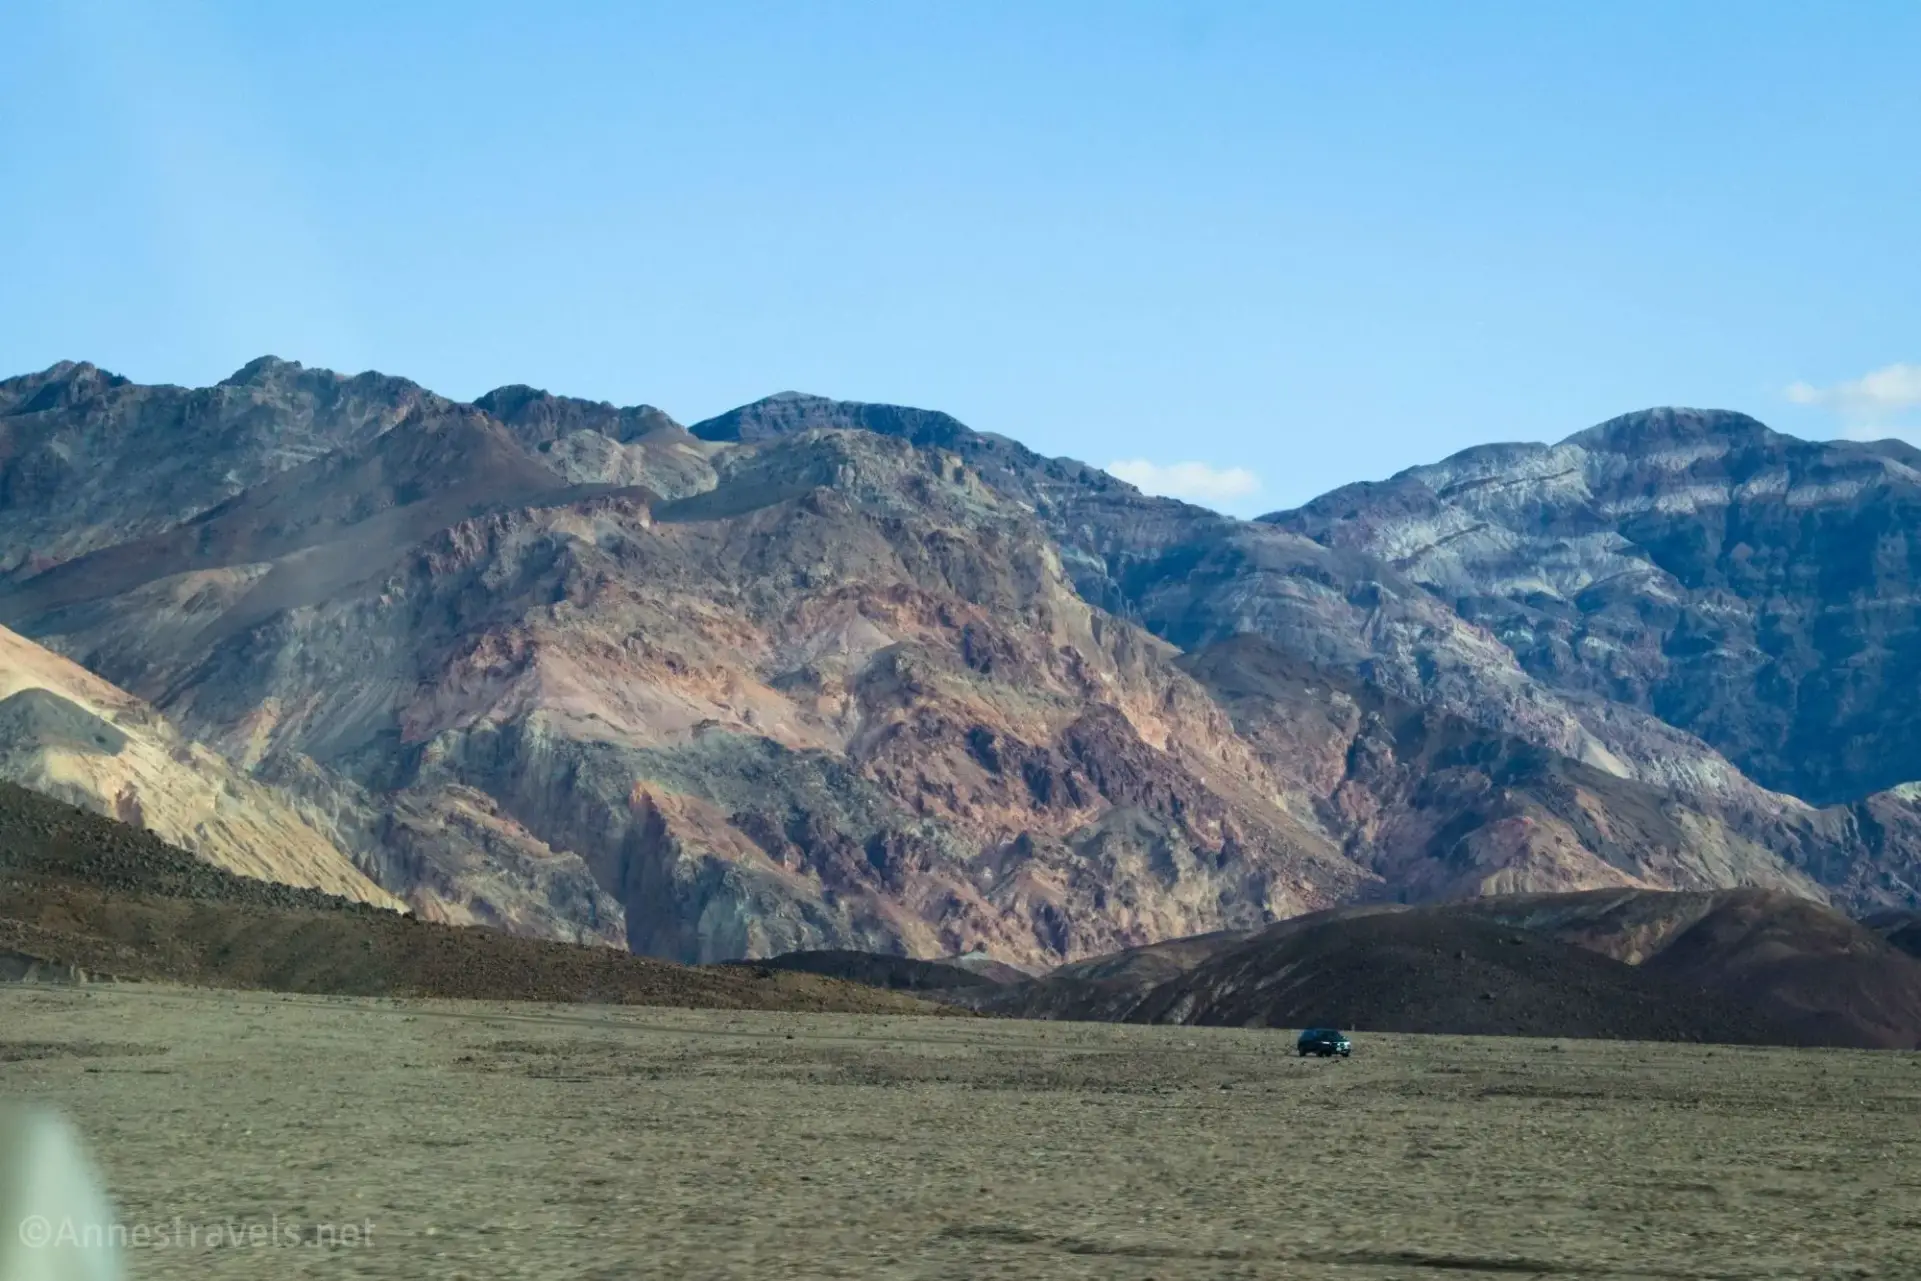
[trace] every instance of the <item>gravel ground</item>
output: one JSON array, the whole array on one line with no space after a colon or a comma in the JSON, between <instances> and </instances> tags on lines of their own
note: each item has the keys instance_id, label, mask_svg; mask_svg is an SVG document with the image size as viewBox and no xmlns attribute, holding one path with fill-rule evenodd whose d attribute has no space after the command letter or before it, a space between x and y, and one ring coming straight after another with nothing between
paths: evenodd
<instances>
[{"instance_id":1,"label":"gravel ground","mask_svg":"<svg viewBox=\"0 0 1921 1281\"><path fill-rule=\"evenodd\" d=\"M1764 1278L1921 1276L1921 1056L1908 1053L1358 1035L1352 1061L1297 1060L1289 1034L1244 1030L296 997L139 987L41 988L0 987L0 1094L64 1108L94 1143L129 1233L131 1278L170 1278L862 1278L1589 1277Z\"/></svg>"}]
</instances>

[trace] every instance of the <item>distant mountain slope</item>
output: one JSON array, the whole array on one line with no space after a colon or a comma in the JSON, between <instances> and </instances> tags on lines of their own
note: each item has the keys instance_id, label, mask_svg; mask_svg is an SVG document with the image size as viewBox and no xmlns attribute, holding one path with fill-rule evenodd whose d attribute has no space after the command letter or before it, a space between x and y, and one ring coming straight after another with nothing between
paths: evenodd
<instances>
[{"instance_id":1,"label":"distant mountain slope","mask_svg":"<svg viewBox=\"0 0 1921 1281\"><path fill-rule=\"evenodd\" d=\"M383 907L401 907L400 901L371 881L346 853L271 788L249 778L213 752L187 741L149 707L64 659L0 627L0 777L146 830L233 873L294 886L304 886Z\"/></svg>"},{"instance_id":2,"label":"distant mountain slope","mask_svg":"<svg viewBox=\"0 0 1921 1281\"><path fill-rule=\"evenodd\" d=\"M1177 501L1143 495L1132 486L1076 461L1043 458L1013 441L971 430L945 414L896 406L857 404L786 392L689 428L703 438L766 440L823 429L871 431L958 454L992 488L1034 514L1058 548L1064 569L1085 599L1189 651L1244 634L1260 635L1297 659L1350 672L1412 703L1430 705L1626 777L1705 795L1726 795L1756 810L1779 810L1782 800L1760 790L1701 741L1635 709L1558 692L1527 674L1500 642L1381 559L1323 544L1273 525L1240 521Z\"/></svg>"},{"instance_id":3,"label":"distant mountain slope","mask_svg":"<svg viewBox=\"0 0 1921 1281\"><path fill-rule=\"evenodd\" d=\"M213 388L138 385L89 364L63 363L37 374L0 381L0 574L23 577L81 554L164 531L295 465L366 444L411 412L444 408L450 403L404 380L369 373L350 378L263 356Z\"/></svg>"},{"instance_id":4,"label":"distant mountain slope","mask_svg":"<svg viewBox=\"0 0 1921 1281\"><path fill-rule=\"evenodd\" d=\"M665 414L506 387L461 406L376 374L347 379L262 360L218 390L142 389L81 365L0 383L0 433L32 449L0 454L0 481L20 497L0 537L47 539L45 553L0 543L0 620L127 689L320 822L373 876L424 914L698 961L840 947L936 958L974 950L1031 968L1356 902L1588 888L1770 888L1859 907L1921 903L1921 820L1900 788L1824 808L1761 787L1652 703L1537 670L1417 569L1319 526L1243 522L1164 499L929 411L784 393L684 429ZM171 488L141 470L170 439L220 475ZM93 480L33 467L75 442L100 453ZM284 450L255 418L289 419Z\"/></svg>"},{"instance_id":5,"label":"distant mountain slope","mask_svg":"<svg viewBox=\"0 0 1921 1281\"><path fill-rule=\"evenodd\" d=\"M1306 799L1324 829L1338 836L1348 857L1377 875L1399 900L1416 900L1606 886L1707 889L1731 885L1768 886L1821 900L1825 891L1783 860L1795 850L1783 835L1812 826L1800 812L1758 814L1723 797L1671 792L1551 752L1436 709L1419 707L1351 677L1302 664L1259 637L1243 636L1188 654L1181 665L1210 691L1265 762L1302 782Z\"/></svg>"},{"instance_id":6,"label":"distant mountain slope","mask_svg":"<svg viewBox=\"0 0 1921 1281\"><path fill-rule=\"evenodd\" d=\"M1394 546L1353 547L1276 515L1265 523L1242 522L1171 500L1147 497L1121 481L1072 460L1046 459L1005 438L970 430L947 415L898 407L854 404L789 393L750 405L689 430L719 439L825 428L882 432L951 449L996 490L1034 513L1059 550L1063 567L1083 597L1190 651L1256 635L1296 663L1351 677L1391 698L1650 786L1710 819L1707 846L1758 845L1857 908L1921 904L1921 814L1907 790L1858 791L1823 809L1759 786L1695 734L1577 682L1557 682L1529 668L1461 602L1429 588L1393 559ZM1899 463L1913 452L1891 443L1865 448L1866 455ZM1547 452L1547 446L1495 446L1483 451L1496 459ZM1536 548L1545 573L1565 553ZM1738 415L1707 415L1716 422L1752 423Z\"/></svg>"},{"instance_id":7,"label":"distant mountain slope","mask_svg":"<svg viewBox=\"0 0 1921 1281\"><path fill-rule=\"evenodd\" d=\"M1377 484L1354 485L1263 520L1326 545L1377 556L1495 634L1529 673L1559 690L1599 696L1658 716L1714 745L1762 785L1820 804L1848 802L1921 777L1921 547L1921 452L1899 442L1809 442L1782 435L1741 414L1663 408L1620 417L1554 445L1483 446Z\"/></svg>"},{"instance_id":8,"label":"distant mountain slope","mask_svg":"<svg viewBox=\"0 0 1921 1281\"><path fill-rule=\"evenodd\" d=\"M416 413L361 447L331 453L287 469L169 529L76 556L22 583L5 602L10 611L33 616L120 595L148 584L192 574L202 583L229 582L244 590L226 621L230 628L321 601L385 571L416 542L467 517L556 495L569 488L559 476L530 457L503 426L475 410L452 408L428 414Z\"/></svg>"},{"instance_id":9,"label":"distant mountain slope","mask_svg":"<svg viewBox=\"0 0 1921 1281\"><path fill-rule=\"evenodd\" d=\"M1487 446L1378 485L1357 485L1252 524L1140 492L1079 462L1044 458L1005 438L973 431L942 413L784 393L690 428L709 439L762 438L822 427L874 431L953 450L996 489L1035 512L1060 549L1063 566L1085 598L1191 651L1243 635L1258 635L1294 659L1353 675L1386 694L1658 788L1711 810L1857 905L1921 902L1915 805L1896 785L1921 772L1902 752L1865 754L1859 766L1834 764L1878 733L1892 744L1915 719L1901 711L1916 685L1901 674L1920 651L1907 616L1915 596L1899 533L1878 553L1876 528L1898 531L1912 524L1913 474L1921 453L1899 443L1797 442L1734 413L1649 410L1582 433L1560 445ZM1619 638L1548 644L1530 613L1557 590L1576 617L1629 590L1622 627L1664 635L1665 597L1631 588L1665 562L1644 549L1621 560L1611 522L1638 521L1685 576L1688 539L1748 564L1742 530L1808 568L1779 581L1778 605L1817 620L1835 592L1850 622L1776 667L1761 701L1817 693L1845 672L1854 684L1845 717L1780 757L1832 775L1832 787L1770 768L1758 787L1715 747L1760 763L1739 728L1753 701L1732 703L1727 733L1674 701L1727 683L1698 667L1676 666L1661 698L1615 685ZM1714 625L1713 576L1733 571L1700 569L1705 588L1690 628ZM1796 713L1808 725L1842 706L1823 694ZM1520 631L1487 613L1492 599L1521 610ZM1488 560L1454 584L1436 566ZM1717 663L1715 647L1676 638ZM1758 561L1733 578L1758 585ZM1850 635L1870 645L1853 659ZM1526 533L1538 507L1543 531Z\"/></svg>"},{"instance_id":10,"label":"distant mountain slope","mask_svg":"<svg viewBox=\"0 0 1921 1281\"><path fill-rule=\"evenodd\" d=\"M503 815L490 799L469 789L443 788L376 795L300 756L286 755L253 774L186 736L149 706L58 655L0 627L0 778L133 825L241 875L407 910L431 921L502 926L535 936L618 944L624 937L619 906L595 887L580 859L553 851Z\"/></svg>"}]
</instances>

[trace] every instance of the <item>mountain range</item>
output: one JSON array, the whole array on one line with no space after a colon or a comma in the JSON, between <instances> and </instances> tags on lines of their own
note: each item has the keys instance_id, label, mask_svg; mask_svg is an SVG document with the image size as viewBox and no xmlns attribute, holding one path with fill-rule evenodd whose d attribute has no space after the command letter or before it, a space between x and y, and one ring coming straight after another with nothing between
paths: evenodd
<instances>
[{"instance_id":1,"label":"mountain range","mask_svg":"<svg viewBox=\"0 0 1921 1281\"><path fill-rule=\"evenodd\" d=\"M263 357L213 388L146 387L81 363L0 381L0 774L154 830L216 862L243 815L248 874L404 906L418 916L697 962L837 947L927 957L977 953L1033 968L1350 905L1606 888L1775 890L1861 914L1921 909L1915 522L1921 453L1899 443L1801 442L1736 413L1667 409L1631 414L1549 445L1490 445L1249 522L1173 501L930 411L784 393L686 428L652 406L621 408L514 386L460 404L397 377L337 374Z\"/></svg>"}]
</instances>

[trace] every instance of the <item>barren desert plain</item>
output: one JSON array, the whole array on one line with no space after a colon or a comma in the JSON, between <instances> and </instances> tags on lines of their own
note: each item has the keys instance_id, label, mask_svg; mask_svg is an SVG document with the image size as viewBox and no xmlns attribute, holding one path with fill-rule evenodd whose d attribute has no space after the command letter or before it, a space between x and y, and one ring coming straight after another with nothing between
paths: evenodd
<instances>
[{"instance_id":1,"label":"barren desert plain","mask_svg":"<svg viewBox=\"0 0 1921 1281\"><path fill-rule=\"evenodd\" d=\"M912 1017L807 1015L351 999L136 986L12 987L0 990L0 1094L59 1107L79 1124L111 1184L133 1278L785 1278L1645 1277L1649 1278L1921 1277L1921 1054L1357 1034L1352 1060L1300 1060L1285 1032Z\"/></svg>"}]
</instances>

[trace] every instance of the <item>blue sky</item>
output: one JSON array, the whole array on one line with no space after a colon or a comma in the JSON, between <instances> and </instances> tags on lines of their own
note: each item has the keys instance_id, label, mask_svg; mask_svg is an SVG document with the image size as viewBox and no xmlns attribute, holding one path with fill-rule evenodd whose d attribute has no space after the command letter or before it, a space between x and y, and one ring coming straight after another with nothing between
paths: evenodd
<instances>
[{"instance_id":1,"label":"blue sky","mask_svg":"<svg viewBox=\"0 0 1921 1281\"><path fill-rule=\"evenodd\" d=\"M1133 474L1248 514L1490 440L1556 438L1617 413L1662 402L1742 409L1804 436L1921 434L1921 6L1908 3L1551 4L853 3L245 3L17 0L0 8L0 372L86 358L143 381L210 383L262 352L350 371L378 367L463 398L507 382L664 409L687 422L781 389L928 405L1059 455L1149 464Z\"/></svg>"}]
</instances>

